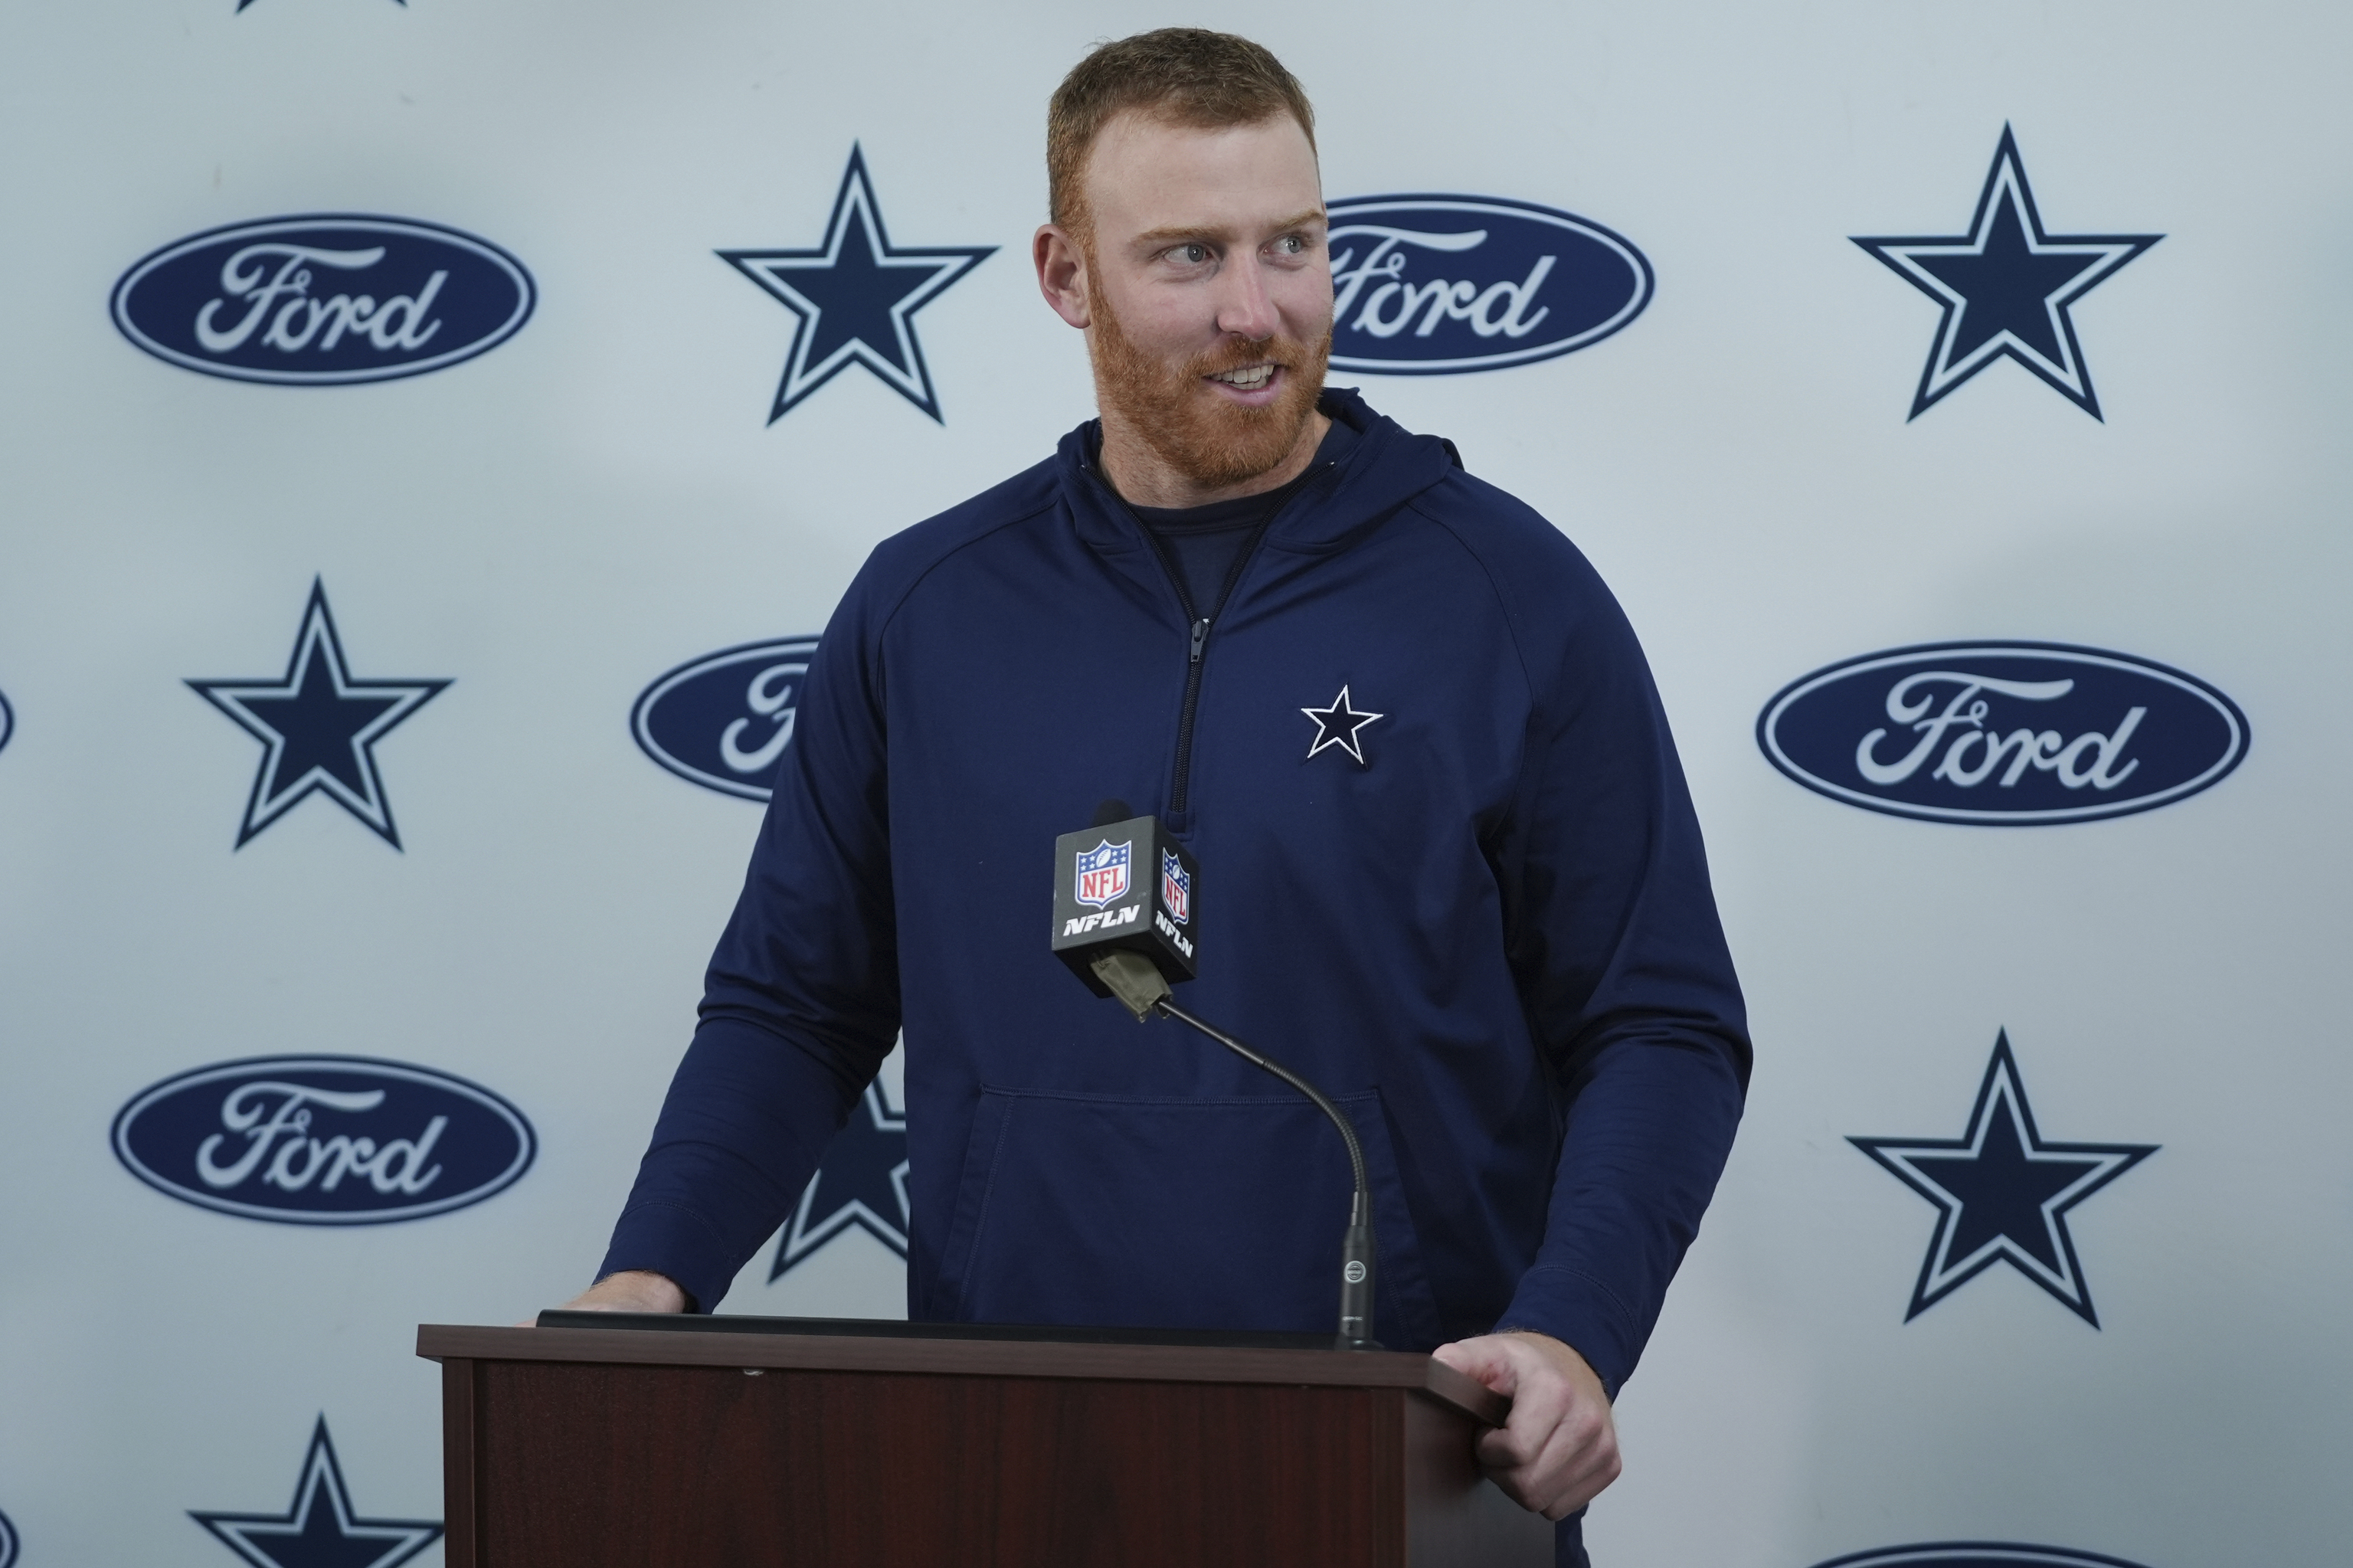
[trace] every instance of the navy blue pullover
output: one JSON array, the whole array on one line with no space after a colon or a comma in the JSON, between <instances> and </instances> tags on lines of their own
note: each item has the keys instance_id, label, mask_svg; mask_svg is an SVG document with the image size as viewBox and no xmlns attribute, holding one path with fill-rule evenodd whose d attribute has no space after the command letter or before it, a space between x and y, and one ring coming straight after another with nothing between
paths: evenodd
<instances>
[{"instance_id":1,"label":"navy blue pullover","mask_svg":"<svg viewBox=\"0 0 2353 1568\"><path fill-rule=\"evenodd\" d=\"M1198 853L1200 973L1178 1000L1305 1075L1337 1100L1359 1131L1372 1171L1380 1262L1377 1338L1417 1350L1505 1326L1546 1331L1577 1349L1614 1393L1633 1367L1729 1152L1750 1063L1741 1000L1710 894L1700 835L1661 706L1631 628L1581 554L1532 509L1464 472L1445 442L1411 434L1337 389L1323 406L1359 437L1317 464L1248 551L1214 626L1202 627L1135 518L1092 465L1091 427L1065 438L1055 458L878 546L822 635L740 900L712 961L702 1012L602 1268L660 1271L708 1311L794 1205L827 1146L903 1029L912 1209L908 1310L913 1319L1331 1331L1349 1181L1339 1139L1309 1103L1198 1036L1092 997L1050 952L1051 845L1113 796L1160 815ZM1361 765L1302 708L1329 708L1347 688Z\"/></svg>"}]
</instances>

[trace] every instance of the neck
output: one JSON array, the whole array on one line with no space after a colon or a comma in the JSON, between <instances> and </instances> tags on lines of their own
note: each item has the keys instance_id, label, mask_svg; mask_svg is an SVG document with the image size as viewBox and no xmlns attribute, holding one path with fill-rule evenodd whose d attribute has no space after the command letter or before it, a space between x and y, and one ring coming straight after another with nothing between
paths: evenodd
<instances>
[{"instance_id":1,"label":"neck","mask_svg":"<svg viewBox=\"0 0 2353 1568\"><path fill-rule=\"evenodd\" d=\"M1103 400L1101 466L1116 491L1132 504L1158 509L1185 509L1259 494L1282 487L1306 471L1332 423L1320 410L1312 411L1293 448L1278 463L1258 474L1225 484L1202 484L1171 467L1155 452L1138 430Z\"/></svg>"}]
</instances>

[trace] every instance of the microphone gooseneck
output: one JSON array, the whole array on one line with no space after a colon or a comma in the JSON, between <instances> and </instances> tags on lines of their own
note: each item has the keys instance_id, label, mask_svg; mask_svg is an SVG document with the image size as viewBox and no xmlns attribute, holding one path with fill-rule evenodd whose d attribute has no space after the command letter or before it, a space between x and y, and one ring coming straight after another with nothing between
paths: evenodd
<instances>
[{"instance_id":1,"label":"microphone gooseneck","mask_svg":"<svg viewBox=\"0 0 2353 1568\"><path fill-rule=\"evenodd\" d=\"M1350 1215L1342 1247L1340 1307L1336 1349L1373 1350L1376 1247L1366 1163L1355 1128L1331 1100L1306 1079L1173 1003L1172 982L1193 978L1196 971L1194 863L1155 818L1124 818L1124 802L1106 800L1090 830L1057 839L1054 951L1095 994L1118 1000L1140 1023L1160 1015L1183 1022L1303 1094L1330 1119L1344 1141L1355 1180Z\"/></svg>"},{"instance_id":2,"label":"microphone gooseneck","mask_svg":"<svg viewBox=\"0 0 2353 1568\"><path fill-rule=\"evenodd\" d=\"M1349 1224L1344 1236L1338 1344L1345 1350L1371 1350L1380 1348L1372 1338L1375 1252L1366 1169L1359 1139L1346 1118L1329 1098L1306 1080L1230 1035L1179 1008L1165 995L1155 1005L1155 1012L1187 1025L1301 1092L1323 1111L1340 1133L1351 1163L1355 1184Z\"/></svg>"},{"instance_id":3,"label":"microphone gooseneck","mask_svg":"<svg viewBox=\"0 0 2353 1568\"><path fill-rule=\"evenodd\" d=\"M1342 1137L1350 1160L1359 1203L1365 1201L1368 1189L1366 1171L1359 1139L1351 1124L1328 1097L1303 1078L1229 1034L1176 1006L1172 1000L1163 999L1155 1004L1155 1011L1186 1024L1214 1040L1244 1059L1289 1084L1313 1101L1332 1121Z\"/></svg>"}]
</instances>

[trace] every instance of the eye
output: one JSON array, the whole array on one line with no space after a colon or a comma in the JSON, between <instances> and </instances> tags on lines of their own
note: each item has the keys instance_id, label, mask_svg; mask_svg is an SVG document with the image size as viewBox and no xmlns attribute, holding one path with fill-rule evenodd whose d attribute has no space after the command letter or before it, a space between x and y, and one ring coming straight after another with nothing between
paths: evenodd
<instances>
[{"instance_id":1,"label":"eye","mask_svg":"<svg viewBox=\"0 0 2353 1568\"><path fill-rule=\"evenodd\" d=\"M1277 254L1292 256L1303 254L1308 247L1304 237L1297 234L1284 235L1275 242L1274 249Z\"/></svg>"},{"instance_id":2,"label":"eye","mask_svg":"<svg viewBox=\"0 0 2353 1568\"><path fill-rule=\"evenodd\" d=\"M1204 264L1212 259L1208 246L1198 242L1187 242L1173 248L1168 253L1172 259L1185 265L1196 266Z\"/></svg>"}]
</instances>

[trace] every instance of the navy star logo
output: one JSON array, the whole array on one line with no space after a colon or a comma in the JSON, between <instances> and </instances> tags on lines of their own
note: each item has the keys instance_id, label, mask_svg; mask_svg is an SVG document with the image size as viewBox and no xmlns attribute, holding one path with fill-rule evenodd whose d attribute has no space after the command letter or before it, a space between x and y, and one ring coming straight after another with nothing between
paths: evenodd
<instances>
[{"instance_id":1,"label":"navy star logo","mask_svg":"<svg viewBox=\"0 0 2353 1568\"><path fill-rule=\"evenodd\" d=\"M1367 765L1357 733L1366 726L1383 717L1383 714L1353 709L1348 685L1344 684L1333 705L1325 708L1303 707L1300 711L1316 724L1318 729L1306 758L1311 759L1328 747L1341 748L1361 767Z\"/></svg>"},{"instance_id":2,"label":"navy star logo","mask_svg":"<svg viewBox=\"0 0 2353 1568\"><path fill-rule=\"evenodd\" d=\"M768 1278L772 1283L843 1231L854 1226L866 1230L903 1258L908 1251L907 1229L911 1210L907 1183L909 1170L905 1117L888 1108L879 1083L871 1085L823 1155L822 1164L805 1189L790 1224L783 1231Z\"/></svg>"},{"instance_id":3,"label":"navy star logo","mask_svg":"<svg viewBox=\"0 0 2353 1568\"><path fill-rule=\"evenodd\" d=\"M185 683L264 745L264 752L236 842L238 849L312 793L327 794L396 849L401 848L374 751L376 743L452 682L446 680L357 680L353 677L321 581L315 579L285 675L281 680L189 680Z\"/></svg>"},{"instance_id":4,"label":"navy star logo","mask_svg":"<svg viewBox=\"0 0 2353 1568\"><path fill-rule=\"evenodd\" d=\"M192 1518L253 1568L391 1568L412 1558L444 1534L441 1522L367 1519L356 1516L322 1414L318 1420L290 1507L283 1515L189 1510Z\"/></svg>"},{"instance_id":5,"label":"navy star logo","mask_svg":"<svg viewBox=\"0 0 2353 1568\"><path fill-rule=\"evenodd\" d=\"M854 146L820 246L813 249L722 250L716 253L783 304L797 317L793 341L767 423L775 422L851 364L861 364L936 421L944 421L912 316L995 251L995 247L898 248L890 243L860 147Z\"/></svg>"},{"instance_id":6,"label":"navy star logo","mask_svg":"<svg viewBox=\"0 0 2353 1568\"><path fill-rule=\"evenodd\" d=\"M2099 1324L2078 1261L2066 1217L2069 1212L2155 1151L2160 1146L2050 1141L2039 1133L2005 1031L2000 1032L1964 1135L1954 1140L1852 1137L1848 1140L1938 1209L1938 1220L1905 1317L1907 1322L1998 1262L2006 1261L2096 1329Z\"/></svg>"},{"instance_id":7,"label":"navy star logo","mask_svg":"<svg viewBox=\"0 0 2353 1568\"><path fill-rule=\"evenodd\" d=\"M1942 306L1942 318L1907 420L1918 416L1999 359L2009 358L2022 366L2097 419L2101 414L2069 311L2084 294L2162 238L2161 235L2051 235L2043 228L2010 128L2006 124L1968 235L1939 238L1853 238L1853 241Z\"/></svg>"}]
</instances>

